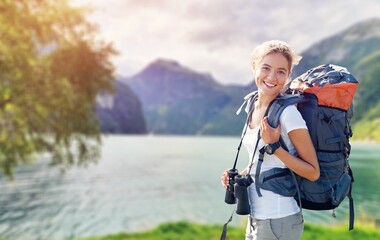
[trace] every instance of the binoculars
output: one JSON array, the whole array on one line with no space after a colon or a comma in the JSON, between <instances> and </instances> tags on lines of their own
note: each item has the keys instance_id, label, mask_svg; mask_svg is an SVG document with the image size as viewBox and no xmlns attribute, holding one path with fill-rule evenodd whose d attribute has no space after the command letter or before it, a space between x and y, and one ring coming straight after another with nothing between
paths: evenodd
<instances>
[{"instance_id":1,"label":"binoculars","mask_svg":"<svg viewBox=\"0 0 380 240\"><path fill-rule=\"evenodd\" d=\"M236 213L240 215L246 215L250 214L250 206L248 196L248 187L254 182L249 174L243 176L239 174L237 169L228 169L229 184L226 190L225 197L225 202L228 204L233 204L237 203Z\"/></svg>"}]
</instances>

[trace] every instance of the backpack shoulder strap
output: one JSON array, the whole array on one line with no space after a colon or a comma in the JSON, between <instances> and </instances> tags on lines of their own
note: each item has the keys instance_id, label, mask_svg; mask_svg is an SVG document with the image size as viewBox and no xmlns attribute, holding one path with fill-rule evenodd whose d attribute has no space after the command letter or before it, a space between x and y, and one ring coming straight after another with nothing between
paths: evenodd
<instances>
[{"instance_id":1,"label":"backpack shoulder strap","mask_svg":"<svg viewBox=\"0 0 380 240\"><path fill-rule=\"evenodd\" d=\"M285 94L287 95L280 96L275 99L271 105L267 115L268 117L268 122L271 127L276 128L278 125L280 117L285 108L289 106L294 104L308 101L303 95L297 94Z\"/></svg>"},{"instance_id":2,"label":"backpack shoulder strap","mask_svg":"<svg viewBox=\"0 0 380 240\"><path fill-rule=\"evenodd\" d=\"M244 97L244 101L237 111L236 114L238 116L245 105L245 110L248 114L251 111L254 105L253 103L254 103L258 96L258 92L256 91L254 91L248 94Z\"/></svg>"},{"instance_id":3,"label":"backpack shoulder strap","mask_svg":"<svg viewBox=\"0 0 380 240\"><path fill-rule=\"evenodd\" d=\"M278 125L280 117L285 108L291 105L307 101L307 100L303 95L297 94L288 94L279 96L271 102L270 106L264 116L268 116L268 122L271 127L276 128ZM260 178L261 166L263 162L265 152L264 147L260 149L258 162L256 170L255 180L256 184L256 191L261 198L260 184L259 179ZM297 188L297 192L299 197L298 201L300 205L301 203L300 198L300 194L296 180L294 175L294 182ZM282 147L287 151L289 150L280 136L280 142Z\"/></svg>"}]
</instances>

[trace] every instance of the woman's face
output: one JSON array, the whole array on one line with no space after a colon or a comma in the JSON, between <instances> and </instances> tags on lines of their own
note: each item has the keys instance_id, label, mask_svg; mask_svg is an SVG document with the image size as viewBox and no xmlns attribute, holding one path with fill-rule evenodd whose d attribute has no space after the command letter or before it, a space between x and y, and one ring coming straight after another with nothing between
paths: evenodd
<instances>
[{"instance_id":1,"label":"woman's face","mask_svg":"<svg viewBox=\"0 0 380 240\"><path fill-rule=\"evenodd\" d=\"M277 96L283 88L288 78L290 73L288 60L280 53L270 53L263 58L257 65L255 69L255 81L258 88L263 94L269 95L273 95Z\"/></svg>"}]
</instances>

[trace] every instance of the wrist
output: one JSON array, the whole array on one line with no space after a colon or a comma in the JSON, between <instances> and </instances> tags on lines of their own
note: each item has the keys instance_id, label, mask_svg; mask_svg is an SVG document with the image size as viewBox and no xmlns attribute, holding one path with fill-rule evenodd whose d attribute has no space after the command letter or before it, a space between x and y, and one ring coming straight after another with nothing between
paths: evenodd
<instances>
[{"instance_id":1,"label":"wrist","mask_svg":"<svg viewBox=\"0 0 380 240\"><path fill-rule=\"evenodd\" d=\"M265 147L265 152L270 155L274 154L281 146L281 143L278 141L270 144L266 144Z\"/></svg>"}]
</instances>

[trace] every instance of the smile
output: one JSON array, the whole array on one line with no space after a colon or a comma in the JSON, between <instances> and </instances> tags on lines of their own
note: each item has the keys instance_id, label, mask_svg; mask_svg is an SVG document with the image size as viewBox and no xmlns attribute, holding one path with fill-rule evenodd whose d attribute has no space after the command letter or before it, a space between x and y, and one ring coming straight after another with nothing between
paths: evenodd
<instances>
[{"instance_id":1,"label":"smile","mask_svg":"<svg viewBox=\"0 0 380 240\"><path fill-rule=\"evenodd\" d=\"M273 87L278 86L276 84L272 84L264 81L264 84L269 87Z\"/></svg>"}]
</instances>

